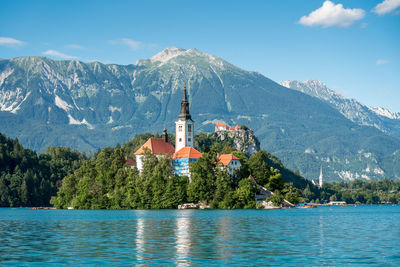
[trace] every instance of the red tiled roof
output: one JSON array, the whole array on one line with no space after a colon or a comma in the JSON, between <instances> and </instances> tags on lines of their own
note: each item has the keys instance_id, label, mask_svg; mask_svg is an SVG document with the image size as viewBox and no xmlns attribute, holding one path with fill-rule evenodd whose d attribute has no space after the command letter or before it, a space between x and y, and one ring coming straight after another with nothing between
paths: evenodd
<instances>
[{"instance_id":1,"label":"red tiled roof","mask_svg":"<svg viewBox=\"0 0 400 267\"><path fill-rule=\"evenodd\" d=\"M126 158L125 161L125 163L129 166L136 166L136 162L134 161L130 158Z\"/></svg>"},{"instance_id":2,"label":"red tiled roof","mask_svg":"<svg viewBox=\"0 0 400 267\"><path fill-rule=\"evenodd\" d=\"M165 140L161 138L149 138L144 145L143 145L135 152L135 156L136 155L144 154L146 149L149 149L150 153L153 154L160 155L171 154L175 151L174 147L171 143L163 141Z\"/></svg>"},{"instance_id":3,"label":"red tiled roof","mask_svg":"<svg viewBox=\"0 0 400 267\"><path fill-rule=\"evenodd\" d=\"M217 125L216 123L216 127L223 127L227 128L227 125L222 123L218 123Z\"/></svg>"},{"instance_id":4,"label":"red tiled roof","mask_svg":"<svg viewBox=\"0 0 400 267\"><path fill-rule=\"evenodd\" d=\"M193 158L197 159L201 157L202 155L201 153L192 147L183 147L173 155L173 159L184 158L189 158L193 159Z\"/></svg>"},{"instance_id":5,"label":"red tiled roof","mask_svg":"<svg viewBox=\"0 0 400 267\"><path fill-rule=\"evenodd\" d=\"M236 127L233 126L229 127L229 130L235 130L235 128Z\"/></svg>"},{"instance_id":6,"label":"red tiled roof","mask_svg":"<svg viewBox=\"0 0 400 267\"><path fill-rule=\"evenodd\" d=\"M240 160L237 157L232 154L224 154L219 156L218 161L222 163L223 165L228 166L229 164L232 160Z\"/></svg>"},{"instance_id":7,"label":"red tiled roof","mask_svg":"<svg viewBox=\"0 0 400 267\"><path fill-rule=\"evenodd\" d=\"M238 125L237 124L235 128L237 129L241 129L242 128Z\"/></svg>"}]
</instances>

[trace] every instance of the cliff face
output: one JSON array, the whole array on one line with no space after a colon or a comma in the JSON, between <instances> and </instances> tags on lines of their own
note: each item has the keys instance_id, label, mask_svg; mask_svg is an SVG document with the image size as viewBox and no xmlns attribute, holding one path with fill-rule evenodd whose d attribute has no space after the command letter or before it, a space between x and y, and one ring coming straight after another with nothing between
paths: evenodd
<instances>
[{"instance_id":1,"label":"cliff face","mask_svg":"<svg viewBox=\"0 0 400 267\"><path fill-rule=\"evenodd\" d=\"M233 143L233 145L236 150L244 152L247 156L249 156L256 152L260 150L260 143L255 135L251 129L246 128L246 129L224 130L218 130L214 132L214 136L218 138L222 141L226 140L227 138L232 139Z\"/></svg>"}]
</instances>

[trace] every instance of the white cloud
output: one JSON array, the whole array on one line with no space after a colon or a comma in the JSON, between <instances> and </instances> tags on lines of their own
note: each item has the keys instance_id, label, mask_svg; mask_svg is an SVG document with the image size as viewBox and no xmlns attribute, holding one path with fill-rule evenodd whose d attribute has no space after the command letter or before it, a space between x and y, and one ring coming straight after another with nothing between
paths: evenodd
<instances>
[{"instance_id":1,"label":"white cloud","mask_svg":"<svg viewBox=\"0 0 400 267\"><path fill-rule=\"evenodd\" d=\"M54 50L48 50L42 53L43 54L49 56L56 57L54 58L67 59L78 59L77 57L68 55L58 51Z\"/></svg>"},{"instance_id":2,"label":"white cloud","mask_svg":"<svg viewBox=\"0 0 400 267\"><path fill-rule=\"evenodd\" d=\"M383 15L391 12L400 7L400 0L384 0L384 1L375 6L372 11L377 14L379 15Z\"/></svg>"},{"instance_id":3,"label":"white cloud","mask_svg":"<svg viewBox=\"0 0 400 267\"><path fill-rule=\"evenodd\" d=\"M388 60L380 59L379 59L376 61L376 65L383 65L389 63L389 61Z\"/></svg>"},{"instance_id":4,"label":"white cloud","mask_svg":"<svg viewBox=\"0 0 400 267\"><path fill-rule=\"evenodd\" d=\"M362 19L365 15L365 11L362 9L345 9L341 3L336 5L330 1L325 1L321 7L311 12L308 16L304 16L300 18L299 23L308 26L320 26L324 28L331 27L331 26L348 27L356 21Z\"/></svg>"},{"instance_id":5,"label":"white cloud","mask_svg":"<svg viewBox=\"0 0 400 267\"><path fill-rule=\"evenodd\" d=\"M125 45L129 47L133 50L136 50L142 48L143 44L141 42L132 40L133 39L126 38L123 38L115 40L110 40L109 43L112 44L120 44Z\"/></svg>"},{"instance_id":6,"label":"white cloud","mask_svg":"<svg viewBox=\"0 0 400 267\"><path fill-rule=\"evenodd\" d=\"M22 41L14 39L15 38L5 37L0 37L0 46L17 47L25 45L26 43Z\"/></svg>"},{"instance_id":7,"label":"white cloud","mask_svg":"<svg viewBox=\"0 0 400 267\"><path fill-rule=\"evenodd\" d=\"M82 46L77 44L68 44L70 45L66 45L65 48L72 49L76 49L81 50L86 48Z\"/></svg>"}]
</instances>

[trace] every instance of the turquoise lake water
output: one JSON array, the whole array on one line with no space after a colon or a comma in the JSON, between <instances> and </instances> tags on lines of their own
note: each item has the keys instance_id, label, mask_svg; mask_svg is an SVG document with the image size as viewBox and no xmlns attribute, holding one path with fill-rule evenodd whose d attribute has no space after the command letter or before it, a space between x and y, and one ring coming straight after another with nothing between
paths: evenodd
<instances>
[{"instance_id":1,"label":"turquoise lake water","mask_svg":"<svg viewBox=\"0 0 400 267\"><path fill-rule=\"evenodd\" d=\"M259 266L272 265L319 266L323 265L334 266L352 265L359 266L400 266L400 206L388 206L360 205L344 207L319 207L315 209L275 210L182 210L140 211L38 210L4 208L0 210L0 265L36 266L51 265L113 265L117 266L141 264L158 266L162 265L199 266L219 265Z\"/></svg>"}]
</instances>

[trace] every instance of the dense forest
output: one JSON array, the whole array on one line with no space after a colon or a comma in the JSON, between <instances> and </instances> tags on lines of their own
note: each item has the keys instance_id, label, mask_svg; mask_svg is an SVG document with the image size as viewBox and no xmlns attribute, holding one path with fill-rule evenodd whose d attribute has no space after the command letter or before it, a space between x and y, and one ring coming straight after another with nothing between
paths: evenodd
<instances>
[{"instance_id":1,"label":"dense forest","mask_svg":"<svg viewBox=\"0 0 400 267\"><path fill-rule=\"evenodd\" d=\"M62 147L48 147L45 153L38 155L30 149L24 149L17 139L11 139L0 133L0 207L7 207L34 206L49 206L50 197L57 193L57 189L62 183L62 179L77 170L87 159L86 155L77 151Z\"/></svg>"},{"instance_id":2,"label":"dense forest","mask_svg":"<svg viewBox=\"0 0 400 267\"><path fill-rule=\"evenodd\" d=\"M234 150L230 139L220 141L211 134L199 133L196 137L195 148L204 153L202 157L191 165L191 183L187 177L180 177L173 175L170 158L158 158L150 154L145 156L143 173L139 174L136 168L131 168L125 164L126 157L134 158L134 152L150 137L160 137L156 134L147 133L135 136L132 140L113 148L107 147L89 156L83 153L62 147L49 147L46 152L38 155L30 149L24 149L17 139L12 139L0 134L0 207L47 206L51 204L58 208L72 207L82 209L152 209L175 208L180 204L188 202L203 202L214 208L256 208L254 197L257 187L247 178L251 175L258 184L276 193L271 201L278 204L284 198L293 203L304 202L315 202L324 203L336 200L351 203L400 203L400 182L391 180L369 181L356 180L351 182L325 183L321 189L314 186L300 175L285 168L279 160L268 152L261 150L248 157L242 152ZM217 154L232 153L242 162L242 168L232 177L223 169L216 166ZM170 135L171 142L175 139Z\"/></svg>"}]
</instances>

